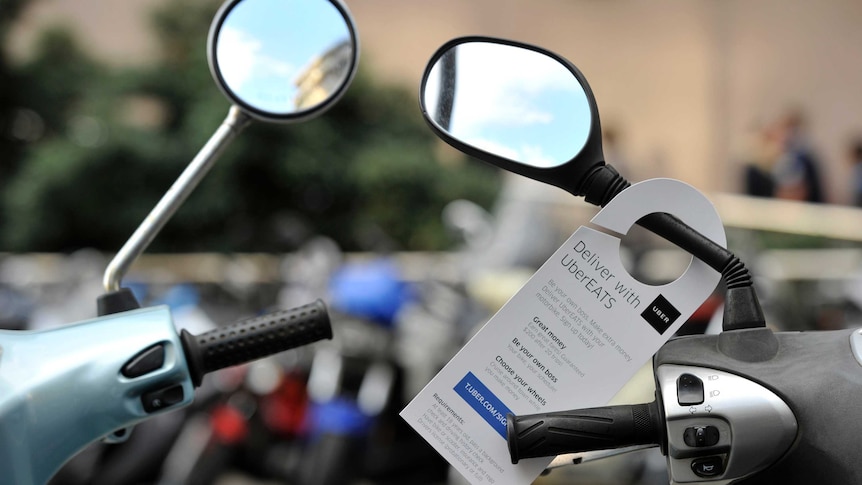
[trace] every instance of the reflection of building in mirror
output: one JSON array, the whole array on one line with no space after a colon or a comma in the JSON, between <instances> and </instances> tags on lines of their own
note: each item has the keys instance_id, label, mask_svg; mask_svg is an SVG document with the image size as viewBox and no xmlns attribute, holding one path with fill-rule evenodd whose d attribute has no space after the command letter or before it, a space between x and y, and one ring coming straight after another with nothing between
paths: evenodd
<instances>
[{"instance_id":1,"label":"reflection of building in mirror","mask_svg":"<svg viewBox=\"0 0 862 485\"><path fill-rule=\"evenodd\" d=\"M297 93L294 100L295 107L299 110L310 108L328 99L343 83L345 78L349 72L353 54L353 46L349 40L344 40L331 48L323 54L312 61L307 68L301 71L295 82Z\"/></svg>"}]
</instances>

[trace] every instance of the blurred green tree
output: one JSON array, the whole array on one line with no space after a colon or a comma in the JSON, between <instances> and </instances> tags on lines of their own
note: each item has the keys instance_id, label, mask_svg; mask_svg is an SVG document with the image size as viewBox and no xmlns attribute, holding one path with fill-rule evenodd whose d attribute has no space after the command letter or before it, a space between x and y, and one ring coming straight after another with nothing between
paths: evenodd
<instances>
[{"instance_id":1,"label":"blurred green tree","mask_svg":"<svg viewBox=\"0 0 862 485\"><path fill-rule=\"evenodd\" d=\"M314 233L330 236L346 249L444 249L449 242L439 218L444 204L456 198L467 198L488 207L500 186L498 171L477 162L440 165L435 154L438 142L423 122L414 96L400 88L378 84L362 69L341 101L319 118L304 123L284 125L253 124L232 145L152 245L152 251L290 251ZM57 29L45 34L34 59L19 69L34 83L20 91L33 104L29 107L45 120L46 131L40 142L29 147L2 195L2 224L0 249L19 251L68 251L87 246L109 251L118 249L222 121L229 106L210 78L204 47L207 29L217 6L208 1L184 0L165 4L152 17L162 53L158 64L136 69L109 69L88 59L66 32Z\"/></svg>"},{"instance_id":2,"label":"blurred green tree","mask_svg":"<svg viewBox=\"0 0 862 485\"><path fill-rule=\"evenodd\" d=\"M19 92L26 83L10 64L5 50L0 49L0 192L18 169L24 145L28 136L32 136L38 128L38 119L34 117L35 113L23 109L19 99ZM0 3L0 45L5 45L10 30L27 0L8 0ZM0 212L0 227L2 227L2 212Z\"/></svg>"}]
</instances>

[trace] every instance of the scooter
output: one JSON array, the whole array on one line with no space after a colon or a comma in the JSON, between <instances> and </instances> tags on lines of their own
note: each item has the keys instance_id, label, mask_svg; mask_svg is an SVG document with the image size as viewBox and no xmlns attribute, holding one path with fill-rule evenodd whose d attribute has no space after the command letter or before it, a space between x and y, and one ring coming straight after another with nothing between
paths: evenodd
<instances>
[{"instance_id":1,"label":"scooter","mask_svg":"<svg viewBox=\"0 0 862 485\"><path fill-rule=\"evenodd\" d=\"M207 45L210 68L216 83L232 103L228 116L106 268L103 282L106 293L99 298L97 318L45 331L0 331L0 484L32 485L45 483L68 460L87 445L100 439L116 443L128 439L134 425L150 418L188 406L206 374L333 336L326 308L321 301L249 319L197 335L176 330L167 306L141 308L130 290L121 286L122 277L206 174L229 143L254 120L288 123L306 120L322 113L340 98L355 75L359 54L356 30L347 8L337 0L290 1L280 0L229 0L221 7L212 24Z\"/></svg>"},{"instance_id":2,"label":"scooter","mask_svg":"<svg viewBox=\"0 0 862 485\"><path fill-rule=\"evenodd\" d=\"M670 483L761 484L862 483L862 468L854 450L862 425L854 417L854 406L862 396L862 331L776 332L768 329L748 271L737 257L669 214L657 213L644 217L637 223L671 241L722 274L726 290L722 332L717 335L695 335L671 339L653 357L657 399L651 403L612 406L507 417L507 438L512 464L531 457L557 457L548 468L570 465L648 447L659 447L667 459ZM419 105L431 129L447 143L474 157L517 174L556 186L602 207L630 184L603 160L598 107L585 77L571 62L545 49L509 40L467 36L448 42L432 56L422 80ZM522 114L537 106L546 114L543 125L505 130L491 113L498 113Z\"/></svg>"}]
</instances>

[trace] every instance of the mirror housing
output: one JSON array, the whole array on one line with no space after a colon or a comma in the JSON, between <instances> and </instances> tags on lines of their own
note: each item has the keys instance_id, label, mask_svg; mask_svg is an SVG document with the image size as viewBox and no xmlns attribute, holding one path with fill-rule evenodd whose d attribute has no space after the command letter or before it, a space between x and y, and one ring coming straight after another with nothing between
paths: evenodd
<instances>
[{"instance_id":1,"label":"mirror housing","mask_svg":"<svg viewBox=\"0 0 862 485\"><path fill-rule=\"evenodd\" d=\"M285 123L305 120L322 113L334 104L345 92L357 70L359 53L358 36L350 13L340 0L229 0L222 5L211 24L207 45L208 59L211 73L218 87L231 102L249 116L264 121Z\"/></svg>"},{"instance_id":2,"label":"mirror housing","mask_svg":"<svg viewBox=\"0 0 862 485\"><path fill-rule=\"evenodd\" d=\"M455 38L441 46L431 58L422 78L420 93L420 106L427 123L436 134L449 144L469 155L509 171L546 183L557 186L575 195L585 195L585 185L593 172L604 166L600 121L597 106L591 88L580 71L567 60L547 50L531 45L504 39L476 36ZM500 69L502 60L526 60L535 66L552 64L553 76L558 78L561 71L573 81L563 91L556 82L553 93L555 103L562 99L563 109L574 106L577 113L544 113L538 124L544 123L550 130L550 135L534 129L520 139L532 146L542 148L542 137L550 136L550 142L543 146L555 149L567 139L575 141L549 161L538 161L516 153L512 146L497 147L470 139L453 127L458 123L458 104L467 105L472 101L463 96L481 96L479 89L459 95L460 70L470 65L458 64L458 50L479 46L494 55L473 55L475 59L490 65L491 69L474 70L466 78L471 82L489 89L507 82L506 74L526 80L540 80L544 78L530 75L539 70L531 70L523 65L502 66L506 71ZM500 104L489 101L479 109L494 110L501 108ZM535 87L521 87L524 92L535 94ZM541 107L546 110L557 108L547 104ZM476 112L477 106L470 106L466 111ZM512 96L510 105L517 101L518 96ZM551 72L543 69L542 74Z\"/></svg>"}]
</instances>

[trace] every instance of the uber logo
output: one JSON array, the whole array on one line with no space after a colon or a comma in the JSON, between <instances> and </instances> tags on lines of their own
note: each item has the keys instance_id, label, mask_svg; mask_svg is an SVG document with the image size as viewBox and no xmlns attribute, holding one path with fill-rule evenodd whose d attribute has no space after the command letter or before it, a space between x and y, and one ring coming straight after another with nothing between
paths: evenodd
<instances>
[{"instance_id":1,"label":"uber logo","mask_svg":"<svg viewBox=\"0 0 862 485\"><path fill-rule=\"evenodd\" d=\"M661 295L658 295L656 299L648 306L641 315L659 334L663 334L678 319L681 314L670 302Z\"/></svg>"}]
</instances>

